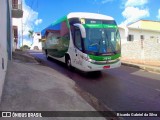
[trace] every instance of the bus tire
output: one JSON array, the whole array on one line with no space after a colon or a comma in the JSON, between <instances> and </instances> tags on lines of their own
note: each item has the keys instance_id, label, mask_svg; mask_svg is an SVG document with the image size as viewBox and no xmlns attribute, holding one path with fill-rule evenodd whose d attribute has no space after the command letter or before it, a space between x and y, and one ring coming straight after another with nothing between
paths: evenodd
<instances>
[{"instance_id":1,"label":"bus tire","mask_svg":"<svg viewBox=\"0 0 160 120\"><path fill-rule=\"evenodd\" d=\"M72 70L71 61L71 60L68 54L66 54L65 57L65 61L66 65L69 70Z\"/></svg>"},{"instance_id":2,"label":"bus tire","mask_svg":"<svg viewBox=\"0 0 160 120\"><path fill-rule=\"evenodd\" d=\"M49 59L48 52L46 49L45 52L47 60Z\"/></svg>"}]
</instances>

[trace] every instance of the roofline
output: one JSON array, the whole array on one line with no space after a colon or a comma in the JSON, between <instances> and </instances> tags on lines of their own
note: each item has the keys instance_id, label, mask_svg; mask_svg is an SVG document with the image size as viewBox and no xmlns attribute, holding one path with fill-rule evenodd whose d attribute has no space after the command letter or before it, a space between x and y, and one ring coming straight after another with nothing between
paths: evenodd
<instances>
[{"instance_id":1,"label":"roofline","mask_svg":"<svg viewBox=\"0 0 160 120\"><path fill-rule=\"evenodd\" d=\"M139 28L127 27L129 29L142 30L147 31L160 32L160 30L156 30L146 29Z\"/></svg>"},{"instance_id":2,"label":"roofline","mask_svg":"<svg viewBox=\"0 0 160 120\"><path fill-rule=\"evenodd\" d=\"M134 22L128 24L127 26L129 26L137 22L141 21L145 21L156 22L160 22L160 21L152 20L141 19L139 20L138 20Z\"/></svg>"},{"instance_id":3,"label":"roofline","mask_svg":"<svg viewBox=\"0 0 160 120\"><path fill-rule=\"evenodd\" d=\"M158 21L154 20L151 20L141 19L141 21L147 21L156 22L160 22L160 21L156 20Z\"/></svg>"}]
</instances>

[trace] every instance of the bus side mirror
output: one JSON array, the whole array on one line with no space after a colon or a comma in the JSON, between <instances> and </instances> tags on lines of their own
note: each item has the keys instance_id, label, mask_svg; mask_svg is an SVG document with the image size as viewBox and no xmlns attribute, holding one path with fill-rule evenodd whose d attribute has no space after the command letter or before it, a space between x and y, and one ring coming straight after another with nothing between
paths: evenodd
<instances>
[{"instance_id":1,"label":"bus side mirror","mask_svg":"<svg viewBox=\"0 0 160 120\"><path fill-rule=\"evenodd\" d=\"M82 38L86 38L86 33L85 29L83 25L79 23L77 23L73 25L79 28L81 32Z\"/></svg>"}]
</instances>

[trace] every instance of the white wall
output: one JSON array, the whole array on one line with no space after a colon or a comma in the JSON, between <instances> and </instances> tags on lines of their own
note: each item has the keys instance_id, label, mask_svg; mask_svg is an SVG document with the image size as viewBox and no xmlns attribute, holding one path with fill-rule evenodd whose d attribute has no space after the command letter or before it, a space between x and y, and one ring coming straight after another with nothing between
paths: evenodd
<instances>
[{"instance_id":1,"label":"white wall","mask_svg":"<svg viewBox=\"0 0 160 120\"><path fill-rule=\"evenodd\" d=\"M145 30L139 29L129 28L128 30L126 29L120 29L121 38L122 42L122 58L125 59L139 60L150 61L157 62L155 61L160 61L160 32L156 31L149 30ZM129 34L134 35L134 40L132 41L127 41L127 37L125 37L126 32L129 36ZM144 40L141 40L140 36L142 35L144 36Z\"/></svg>"},{"instance_id":2,"label":"white wall","mask_svg":"<svg viewBox=\"0 0 160 120\"><path fill-rule=\"evenodd\" d=\"M41 33L36 32L35 34L34 32L33 43L30 49L33 50L34 50L34 47L37 46L38 46L39 50L42 50L42 42L39 42L39 39L41 39ZM39 34L39 35L38 36L38 34Z\"/></svg>"},{"instance_id":3,"label":"white wall","mask_svg":"<svg viewBox=\"0 0 160 120\"><path fill-rule=\"evenodd\" d=\"M124 29L126 28L123 28L119 27L119 31L121 39L121 44L123 44L127 42L126 40L127 40L128 33L125 32L128 32Z\"/></svg>"},{"instance_id":4,"label":"white wall","mask_svg":"<svg viewBox=\"0 0 160 120\"><path fill-rule=\"evenodd\" d=\"M141 40L140 36L143 35L144 37L145 42L146 40L150 40L152 35L153 37L160 40L160 32L156 31L158 32L150 30L137 29L131 28L126 29L128 28L122 28L124 29L121 28L119 29L121 38L122 44L129 43L131 42L129 41L127 41L127 37L129 34L134 35L134 41L140 41Z\"/></svg>"},{"instance_id":5,"label":"white wall","mask_svg":"<svg viewBox=\"0 0 160 120\"><path fill-rule=\"evenodd\" d=\"M0 0L0 100L1 98L1 97L3 86L6 73L7 67L8 58L7 49L7 0ZM4 61L4 68L2 68L2 64L3 64L2 62Z\"/></svg>"},{"instance_id":6,"label":"white wall","mask_svg":"<svg viewBox=\"0 0 160 120\"><path fill-rule=\"evenodd\" d=\"M134 35L134 40L138 41L141 40L140 37L140 35L144 35L144 40L150 40L150 37L153 36L157 38L160 38L160 32L158 32L150 30L151 31L147 30L135 29L129 29L129 33L127 34L131 34Z\"/></svg>"}]
</instances>

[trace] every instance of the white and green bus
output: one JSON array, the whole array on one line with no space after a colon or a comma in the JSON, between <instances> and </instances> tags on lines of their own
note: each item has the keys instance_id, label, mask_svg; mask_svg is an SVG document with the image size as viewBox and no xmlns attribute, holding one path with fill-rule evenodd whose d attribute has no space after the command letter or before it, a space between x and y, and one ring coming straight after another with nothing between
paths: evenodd
<instances>
[{"instance_id":1,"label":"white and green bus","mask_svg":"<svg viewBox=\"0 0 160 120\"><path fill-rule=\"evenodd\" d=\"M69 14L58 20L54 22L49 26L47 27L41 32L42 36L42 40L44 40L43 45L43 50L44 50L47 57L47 58L50 57L63 62L66 63L67 67L69 68L74 67L80 70L85 71L100 71L105 69L109 69L116 68L121 66L120 55L121 57L121 44L120 37L118 29L118 27L115 21L112 17L100 14L92 13L79 12L75 12Z\"/></svg>"}]
</instances>

